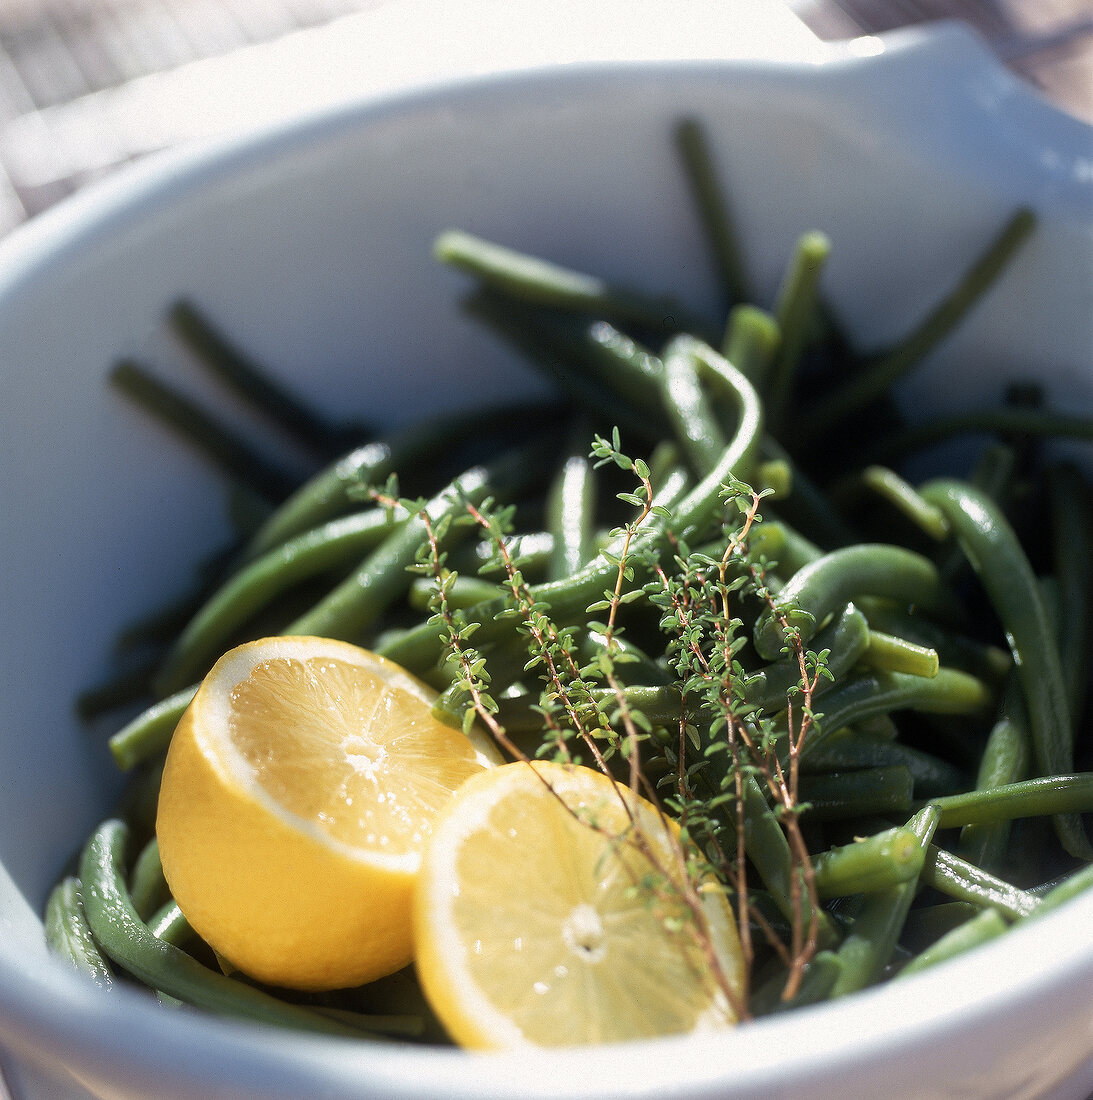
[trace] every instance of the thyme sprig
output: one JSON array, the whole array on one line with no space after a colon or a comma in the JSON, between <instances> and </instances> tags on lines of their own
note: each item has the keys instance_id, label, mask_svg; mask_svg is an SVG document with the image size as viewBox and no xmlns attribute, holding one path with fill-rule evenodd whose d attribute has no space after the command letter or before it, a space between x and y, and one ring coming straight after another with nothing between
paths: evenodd
<instances>
[{"instance_id":1,"label":"thyme sprig","mask_svg":"<svg viewBox=\"0 0 1093 1100\"><path fill-rule=\"evenodd\" d=\"M617 842L637 846L654 870L633 885L667 913L666 928L679 931L681 910L718 985L738 1018L747 1018L747 988L733 986L720 958L707 907L710 890L725 891L736 900L739 939L748 965L754 960L753 923L786 964L785 999L794 995L819 942L819 905L808 850L800 826L800 753L817 718L812 706L819 681L828 675L824 655L807 649L776 603L768 583L769 562L751 548L764 494L737 480L723 486L724 525L717 541L694 550L671 532L671 512L655 504L650 465L625 454L617 428L609 438L594 436L590 453L597 466L611 465L634 476L636 487L617 496L634 511L631 519L611 532L606 558L614 567L614 582L588 609L584 626L600 643L584 662L578 657L578 625L557 623L525 579L514 547L512 509L464 499L464 514L434 522L420 509L428 534L414 569L431 579L430 620L444 635L450 686L437 709L458 716L466 730L478 720L512 758L525 761L544 756L566 762L590 761L605 774L620 779L615 761L622 757L626 785L679 824L671 860L667 864L620 794L631 825ZM493 552L479 574L497 573L506 617L527 646L523 672L537 681L541 742L529 753L504 729L490 676L491 652L477 649L473 640L479 626L448 598L457 577L444 546L453 524L472 524ZM776 814L792 853L790 942L784 944L750 896L745 814L748 783L757 783ZM625 619L630 606L655 610L681 700L675 733L657 727L626 693ZM781 714L764 713L747 701L748 672L740 658L748 643L744 616L766 607L781 617L785 654L801 672ZM667 531L673 552L670 561L644 533ZM671 765L666 778L652 779L659 758Z\"/></svg>"}]
</instances>

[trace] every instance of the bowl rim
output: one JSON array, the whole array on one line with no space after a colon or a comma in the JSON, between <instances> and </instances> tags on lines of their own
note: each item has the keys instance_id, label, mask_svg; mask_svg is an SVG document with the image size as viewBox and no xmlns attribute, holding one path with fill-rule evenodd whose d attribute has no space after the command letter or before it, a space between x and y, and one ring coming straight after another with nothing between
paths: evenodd
<instances>
[{"instance_id":1,"label":"bowl rim","mask_svg":"<svg viewBox=\"0 0 1093 1100\"><path fill-rule=\"evenodd\" d=\"M405 1095L427 1095L442 1086L448 1095L509 1096L515 1081L524 1095L585 1095L591 1079L601 1095L636 1095L621 1070L634 1064L635 1044L568 1051L566 1080L556 1081L557 1054L530 1050L472 1058L462 1051L360 1045L294 1034L291 1044L254 1026L186 1014L172 1020L170 1036L141 993L124 989L110 1000L67 971L10 952L0 943L0 1039L32 1059L60 1060L79 1077L98 1082L159 1082L164 1074L193 1085L282 1094L285 1087L322 1085L332 1095ZM618 79L642 70L753 74L803 80L911 57L945 71L987 73L1007 91L1024 126L1031 123L1042 138L1081 157L1093 138L1093 128L1056 110L999 67L977 38L959 27L948 26L886 36L877 55L835 49L824 62L734 60L597 62L470 77L367 98L153 157L89 188L0 241L0 298L29 292L50 268L114 230L215 181L352 127L364 126L435 101L497 93L532 94L546 82ZM725 1073L735 1073L733 1095L767 1094L796 1065L879 1065L895 1047L911 1048L937 1037L939 1026L954 1018L988 1020L1003 1010L974 979L978 967L1007 975L1007 987L1031 1003L1046 1005L1062 977L1093 982L1093 954L1087 932L1093 925L1092 894L1070 904L975 954L913 978L930 1010L896 1013L904 998L893 986L876 987L839 1004L799 1010L792 1018L768 1018L716 1040L721 1053L714 1059L704 1037L665 1038L643 1048L656 1050L656 1058L642 1057L642 1087L651 1094L702 1095L725 1086ZM792 1020L835 1016L847 1025L839 1037L815 1028L805 1042ZM103 1033L125 1034L131 1054L124 1067L100 1046ZM1074 196L1085 203L1093 194L1093 175ZM689 1065L689 1079L681 1091L677 1076L679 1064Z\"/></svg>"},{"instance_id":2,"label":"bowl rim","mask_svg":"<svg viewBox=\"0 0 1093 1100\"><path fill-rule=\"evenodd\" d=\"M448 77L404 88L393 88L306 109L291 117L269 120L240 132L217 134L152 153L90 183L0 238L0 294L9 295L43 263L53 263L66 252L110 233L115 224L144 216L150 208L168 203L194 186L241 171L247 164L275 157L353 124L366 124L447 97L471 98L509 86L516 95L549 81L616 79L638 71L668 73L731 71L754 78L769 74L779 78L824 78L831 73L852 73L899 63L921 65L962 97L954 105L962 111L995 118L1001 99L1017 135L1017 154L1023 141L1034 151L1044 176L1050 175L1054 204L1076 203L1081 214L1093 215L1093 124L1066 113L1001 64L976 32L957 20L942 20L877 35L823 43L818 56L766 60L753 57L659 58L631 61L617 59L546 63L529 68Z\"/></svg>"}]
</instances>

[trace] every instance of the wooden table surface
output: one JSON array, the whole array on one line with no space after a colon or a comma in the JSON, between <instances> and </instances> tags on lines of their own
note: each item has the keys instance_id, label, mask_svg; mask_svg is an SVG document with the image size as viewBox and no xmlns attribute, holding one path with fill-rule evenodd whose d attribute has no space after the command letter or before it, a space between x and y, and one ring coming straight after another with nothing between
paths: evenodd
<instances>
[{"instance_id":1,"label":"wooden table surface","mask_svg":"<svg viewBox=\"0 0 1093 1100\"><path fill-rule=\"evenodd\" d=\"M144 88L149 77L245 47L263 48L285 34L380 6L386 0L0 0L0 235L98 176L158 146L169 145L175 137L160 119L145 118L138 134L132 121L142 113L130 103L124 119L112 106L114 90ZM1003 61L1062 108L1093 123L1093 0L784 0L819 39L838 40L944 18L961 18L978 31Z\"/></svg>"}]
</instances>

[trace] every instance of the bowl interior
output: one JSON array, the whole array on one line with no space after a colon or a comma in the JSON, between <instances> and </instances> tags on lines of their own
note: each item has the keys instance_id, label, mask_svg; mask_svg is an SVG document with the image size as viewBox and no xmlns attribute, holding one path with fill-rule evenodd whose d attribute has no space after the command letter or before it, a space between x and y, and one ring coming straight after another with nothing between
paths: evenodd
<instances>
[{"instance_id":1,"label":"bowl interior","mask_svg":"<svg viewBox=\"0 0 1093 1100\"><path fill-rule=\"evenodd\" d=\"M669 290L714 316L714 276L671 149L672 123L691 114L709 127L761 301L771 299L798 233L819 226L835 244L826 291L862 347L883 343L917 320L1018 204L1030 204L1042 215L1039 233L1008 276L904 390L912 408L957 408L998 397L1008 382L1036 370L1059 406L1093 409L1089 130L1034 101L960 33L896 39L877 57L835 58L823 65L708 63L592 66L514 75L352 106L210 151L151 163L30 226L0 253L0 341L7 363L1 480L6 621L0 658L10 674L0 703L0 772L10 778L0 809L0 1037L44 1057L62 1057L97 1087L137 1096L153 1069L165 1067L177 1095L198 1095L213 1080L281 1096L321 1079L330 1093L410 1094L443 1083L453 1095L543 1091L535 1060L470 1062L449 1053L371 1055L363 1084L359 1055L303 1039L277 1042L252 1030L186 1019L172 1034L125 996L104 1006L45 959L39 913L45 894L119 786L100 731L81 728L71 714L74 694L106 672L117 628L185 590L195 562L227 537L221 485L195 457L106 391L104 372L117 357L134 354L198 393L204 382L163 333L162 312L176 296L190 296L249 350L322 408L389 425L456 403L469 407L543 385L459 313L462 280L431 261L434 234L455 225L651 290ZM803 1015L787 1075L809 1054L831 1074L936 1037L957 1012L946 982L932 983L927 997L881 993ZM1093 980L1093 943L1028 938L1035 964L999 954L989 980L966 970L970 1019L991 1020L999 993L1034 999L1069 966ZM684 1091L744 1095L778 1067L747 1035L713 1055L689 1052ZM555 1065L550 1090L580 1093L583 1073L611 1071L605 1092L655 1084L644 1059L586 1051ZM1021 1062L1021 1044L989 1041L965 1066L998 1057L1009 1069ZM1093 1050L1089 1027L1060 1056L1066 1069ZM200 1070L185 1055L199 1037L209 1056ZM74 1009L61 1021L48 1006L62 992ZM256 429L238 409L225 409L248 432ZM830 1038L856 1027L855 1044Z\"/></svg>"}]
</instances>

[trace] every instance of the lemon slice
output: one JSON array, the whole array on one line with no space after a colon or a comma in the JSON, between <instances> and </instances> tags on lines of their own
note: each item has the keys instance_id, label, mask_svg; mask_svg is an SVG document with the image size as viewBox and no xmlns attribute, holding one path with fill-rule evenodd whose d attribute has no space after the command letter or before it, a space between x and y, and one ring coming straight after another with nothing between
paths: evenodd
<instances>
[{"instance_id":1,"label":"lemon slice","mask_svg":"<svg viewBox=\"0 0 1093 1100\"><path fill-rule=\"evenodd\" d=\"M470 779L438 819L424 856L414 904L416 966L426 997L454 1040L466 1047L486 1049L587 1044L721 1028L736 1022L733 1007L742 986L742 957L730 908L720 891L704 892L696 913L669 883L680 870L679 832L651 806L592 769L539 762L509 764ZM649 858L632 839L637 830L645 838Z\"/></svg>"},{"instance_id":2,"label":"lemon slice","mask_svg":"<svg viewBox=\"0 0 1093 1100\"><path fill-rule=\"evenodd\" d=\"M269 984L308 989L350 987L395 971L411 961L410 905L422 849L437 813L468 777L501 760L484 734L472 740L431 717L432 691L399 667L370 652L345 643L310 637L283 637L254 641L224 655L205 678L174 734L165 764L156 827L164 872L175 899L197 933L234 967Z\"/></svg>"}]
</instances>

